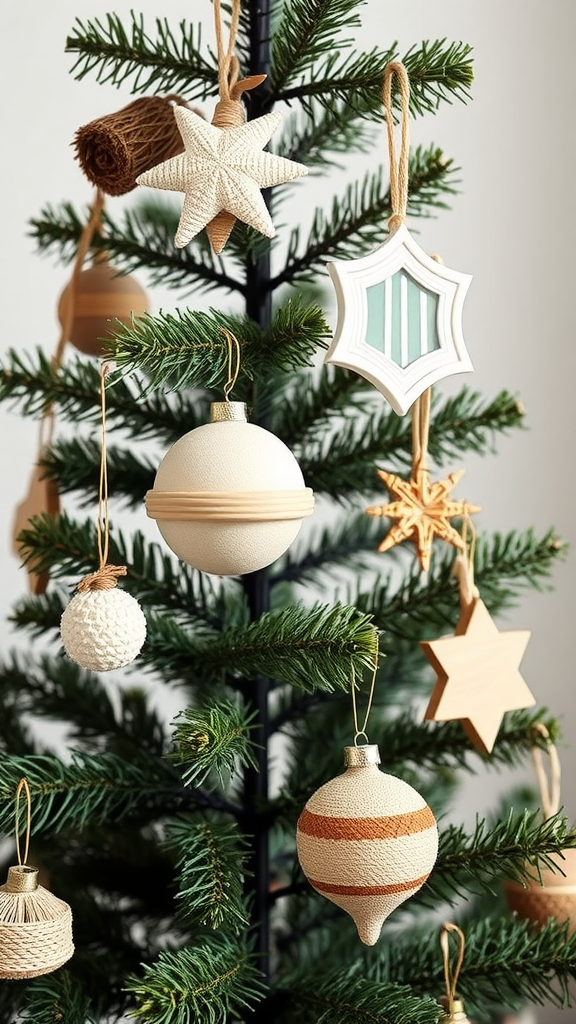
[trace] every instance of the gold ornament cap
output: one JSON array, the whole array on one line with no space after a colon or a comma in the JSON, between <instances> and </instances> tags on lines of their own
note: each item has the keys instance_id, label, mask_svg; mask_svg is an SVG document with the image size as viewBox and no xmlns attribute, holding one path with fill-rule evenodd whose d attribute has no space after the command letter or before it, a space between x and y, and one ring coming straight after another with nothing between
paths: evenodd
<instances>
[{"instance_id":1,"label":"gold ornament cap","mask_svg":"<svg viewBox=\"0 0 576 1024\"><path fill-rule=\"evenodd\" d=\"M464 1005L462 1001L458 999L450 1001L444 996L439 1000L447 1016L443 1018L441 1024L471 1024L464 1011Z\"/></svg>"},{"instance_id":2,"label":"gold ornament cap","mask_svg":"<svg viewBox=\"0 0 576 1024\"><path fill-rule=\"evenodd\" d=\"M39 872L36 868L25 865L17 865L9 868L7 880L2 889L4 892L16 893L34 892L38 887L38 882Z\"/></svg>"},{"instance_id":3,"label":"gold ornament cap","mask_svg":"<svg viewBox=\"0 0 576 1024\"><path fill-rule=\"evenodd\" d=\"M378 746L374 744L365 744L361 745L347 746L344 749L344 763L346 768L351 767L363 767L371 765L379 765L381 762Z\"/></svg>"},{"instance_id":4,"label":"gold ornament cap","mask_svg":"<svg viewBox=\"0 0 576 1024\"><path fill-rule=\"evenodd\" d=\"M247 413L247 406L245 402L229 401L222 401L220 402L212 402L210 406L210 422L241 421L246 422L248 418Z\"/></svg>"}]
</instances>

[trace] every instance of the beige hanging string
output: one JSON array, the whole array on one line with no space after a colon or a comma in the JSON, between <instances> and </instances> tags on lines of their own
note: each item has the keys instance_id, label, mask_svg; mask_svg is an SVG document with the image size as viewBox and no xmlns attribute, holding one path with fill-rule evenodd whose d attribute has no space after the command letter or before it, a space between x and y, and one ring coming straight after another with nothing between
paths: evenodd
<instances>
[{"instance_id":1,"label":"beige hanging string","mask_svg":"<svg viewBox=\"0 0 576 1024\"><path fill-rule=\"evenodd\" d=\"M561 765L557 750L550 737L547 727L542 723L534 723L533 732L542 735L546 740L546 750L549 760L549 778L544 767L542 750L535 742L531 749L531 754L535 769L538 785L543 816L546 820L558 813L560 806Z\"/></svg>"},{"instance_id":2,"label":"beige hanging string","mask_svg":"<svg viewBox=\"0 0 576 1024\"><path fill-rule=\"evenodd\" d=\"M408 75L402 62L389 62L384 69L383 88L383 101L385 110L390 168L390 180L391 216L388 222L389 229L392 233L405 222L407 209L409 176L409 107L410 89ZM401 113L401 138L400 155L396 160L395 132L395 122L392 104L392 84L394 76L398 78Z\"/></svg>"},{"instance_id":3,"label":"beige hanging string","mask_svg":"<svg viewBox=\"0 0 576 1024\"><path fill-rule=\"evenodd\" d=\"M431 388L427 388L413 403L411 414L412 438L412 476L416 478L419 472L427 469L427 457L430 417L431 397Z\"/></svg>"},{"instance_id":4,"label":"beige hanging string","mask_svg":"<svg viewBox=\"0 0 576 1024\"><path fill-rule=\"evenodd\" d=\"M97 571L83 578L77 586L78 592L84 592L88 590L107 590L115 587L119 577L127 575L127 566L108 565L109 543L108 487L106 439L106 415L105 382L111 366L102 360L100 374L101 428L101 451L99 485L99 495L97 521L97 542L99 558L99 567Z\"/></svg>"},{"instance_id":5,"label":"beige hanging string","mask_svg":"<svg viewBox=\"0 0 576 1024\"><path fill-rule=\"evenodd\" d=\"M453 574L458 581L461 609L467 609L480 597L480 592L474 581L474 562L477 536L475 528L469 515L466 511L463 517L462 530L463 551L459 551L456 556L453 569Z\"/></svg>"},{"instance_id":6,"label":"beige hanging string","mask_svg":"<svg viewBox=\"0 0 576 1024\"><path fill-rule=\"evenodd\" d=\"M230 129L244 124L246 119L243 105L240 101L243 92L252 90L266 80L266 75L252 75L239 80L239 62L234 52L240 14L240 0L232 0L230 27L227 47L224 46L220 0L214 0L215 31L217 47L219 91L219 99L216 105L211 124L222 129ZM205 228L214 252L218 255L225 246L236 220L235 216L224 209L214 217Z\"/></svg>"},{"instance_id":7,"label":"beige hanging string","mask_svg":"<svg viewBox=\"0 0 576 1024\"><path fill-rule=\"evenodd\" d=\"M461 1005L456 996L458 980L463 961L465 948L465 937L463 931L455 924L447 922L442 925L440 936L440 943L442 951L444 964L444 973L446 989L446 995L442 1001L446 1006L447 1011L452 1015L457 1010L461 1009ZM455 933L459 940L459 949L453 970L450 963L450 946L449 939L450 933Z\"/></svg>"},{"instance_id":8,"label":"beige hanging string","mask_svg":"<svg viewBox=\"0 0 576 1024\"><path fill-rule=\"evenodd\" d=\"M230 401L230 395L237 381L240 369L241 361L241 351L239 342L235 335L225 327L220 328L226 339L228 347L228 378L223 389L226 403Z\"/></svg>"},{"instance_id":9,"label":"beige hanging string","mask_svg":"<svg viewBox=\"0 0 576 1024\"><path fill-rule=\"evenodd\" d=\"M354 737L354 745L358 746L358 739L363 736L368 744L366 729L368 720L372 706L379 660L379 642L377 637L377 644L374 659L374 664L367 706L362 727L359 729L356 696L356 678L353 662L351 665L351 692L353 712L353 719L355 732Z\"/></svg>"},{"instance_id":10,"label":"beige hanging string","mask_svg":"<svg viewBox=\"0 0 576 1024\"><path fill-rule=\"evenodd\" d=\"M24 866L27 864L31 831L31 796L29 784L26 778L21 778L16 789L15 800L15 834L16 848L19 866ZM20 841L20 798L24 791L26 798L26 817L25 838L24 855L21 854Z\"/></svg>"}]
</instances>

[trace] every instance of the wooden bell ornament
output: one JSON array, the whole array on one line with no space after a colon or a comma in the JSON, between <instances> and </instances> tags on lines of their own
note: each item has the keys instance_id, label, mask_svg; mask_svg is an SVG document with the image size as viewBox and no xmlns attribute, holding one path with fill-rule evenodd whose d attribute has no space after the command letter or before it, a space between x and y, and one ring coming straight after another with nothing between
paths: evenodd
<instances>
[{"instance_id":1,"label":"wooden bell ornament","mask_svg":"<svg viewBox=\"0 0 576 1024\"><path fill-rule=\"evenodd\" d=\"M569 922L569 933L576 931L576 848L570 848L550 858L557 867L557 871L547 867L539 869L539 877L535 877L535 868L531 865L526 865L526 873L522 884L508 879L504 884L504 893L509 908L523 918L538 926L544 925L550 918L554 918L560 923ZM540 794L542 813L545 821L557 814L560 808L560 789L561 767L556 747L549 738L548 730L541 722L533 728L547 740L547 751L549 759L549 778L544 767L541 747L533 745L532 753Z\"/></svg>"},{"instance_id":2,"label":"wooden bell ornament","mask_svg":"<svg viewBox=\"0 0 576 1024\"><path fill-rule=\"evenodd\" d=\"M30 829L30 791L26 779L21 779L16 790L16 840L18 864L9 868L7 882L0 887L0 979L19 979L36 977L56 970L71 958L74 952L72 933L72 916L70 907L38 883L39 870L27 864ZM24 791L27 799L27 824L24 854L21 858L19 839L19 800Z\"/></svg>"}]
</instances>

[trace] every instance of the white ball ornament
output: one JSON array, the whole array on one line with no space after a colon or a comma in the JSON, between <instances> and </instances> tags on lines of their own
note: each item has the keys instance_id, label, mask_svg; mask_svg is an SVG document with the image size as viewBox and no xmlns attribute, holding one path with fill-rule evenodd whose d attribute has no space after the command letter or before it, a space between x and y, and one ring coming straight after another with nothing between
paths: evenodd
<instances>
[{"instance_id":1,"label":"white ball ornament","mask_svg":"<svg viewBox=\"0 0 576 1024\"><path fill-rule=\"evenodd\" d=\"M233 576L253 572L270 564L288 549L300 530L303 518L313 512L313 491L305 486L302 473L294 456L287 446L271 432L247 421L245 403L225 401L211 404L211 421L187 433L169 449L158 469L153 489L146 493L146 513L156 520L164 540L181 560L202 571L216 575Z\"/></svg>"},{"instance_id":2,"label":"white ball ornament","mask_svg":"<svg viewBox=\"0 0 576 1024\"><path fill-rule=\"evenodd\" d=\"M81 581L76 594L66 608L61 618L60 632L63 645L68 657L88 671L105 672L121 668L132 662L139 653L146 639L146 620L138 601L128 593L117 588L111 572L108 576L109 582L102 587L102 570ZM121 567L106 566L106 570L114 570Z\"/></svg>"},{"instance_id":3,"label":"white ball ornament","mask_svg":"<svg viewBox=\"0 0 576 1024\"><path fill-rule=\"evenodd\" d=\"M380 758L377 745L366 744L344 748L346 771L319 788L308 801L297 823L297 853L304 874L315 889L350 915L356 924L359 937L366 945L374 945L378 940L383 922L396 908L424 884L436 860L438 847L438 831L433 813L420 794L403 780L379 771Z\"/></svg>"}]
</instances>

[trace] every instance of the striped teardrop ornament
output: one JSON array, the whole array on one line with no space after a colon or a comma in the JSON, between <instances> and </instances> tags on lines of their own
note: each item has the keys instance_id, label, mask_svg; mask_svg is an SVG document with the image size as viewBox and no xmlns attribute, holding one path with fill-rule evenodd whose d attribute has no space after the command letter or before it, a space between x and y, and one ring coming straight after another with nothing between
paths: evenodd
<instances>
[{"instance_id":1,"label":"striped teardrop ornament","mask_svg":"<svg viewBox=\"0 0 576 1024\"><path fill-rule=\"evenodd\" d=\"M438 831L433 813L422 797L407 782L379 770L380 757L377 745L366 745L344 747L345 772L319 788L308 801L297 823L297 853L303 871L311 885L321 894L351 915L356 925L360 939L367 945L374 945L378 940L383 922L401 904L424 884L436 860L438 845Z\"/></svg>"}]
</instances>

